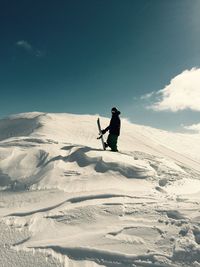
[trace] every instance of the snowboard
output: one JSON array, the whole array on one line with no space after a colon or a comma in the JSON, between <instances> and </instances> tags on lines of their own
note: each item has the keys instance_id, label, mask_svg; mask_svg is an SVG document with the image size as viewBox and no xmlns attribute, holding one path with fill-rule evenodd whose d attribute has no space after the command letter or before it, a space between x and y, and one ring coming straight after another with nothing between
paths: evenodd
<instances>
[{"instance_id":1,"label":"snowboard","mask_svg":"<svg viewBox=\"0 0 200 267\"><path fill-rule=\"evenodd\" d=\"M100 117L99 119L98 117L97 122L99 133L100 136L96 139L101 139L103 150L107 150L106 149L103 136L100 122Z\"/></svg>"}]
</instances>

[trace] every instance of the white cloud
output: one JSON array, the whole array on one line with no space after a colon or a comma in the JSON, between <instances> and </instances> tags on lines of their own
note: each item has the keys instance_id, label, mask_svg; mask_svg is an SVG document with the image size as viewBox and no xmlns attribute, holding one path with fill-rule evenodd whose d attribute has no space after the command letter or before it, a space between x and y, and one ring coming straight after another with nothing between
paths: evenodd
<instances>
[{"instance_id":1,"label":"white cloud","mask_svg":"<svg viewBox=\"0 0 200 267\"><path fill-rule=\"evenodd\" d=\"M149 107L156 111L171 110L169 111L175 112L180 110L184 110L188 109L196 111L200 111L200 68L193 68L190 70L186 70L172 79L169 85L164 88L156 93L158 99ZM150 98L153 94L149 94Z\"/></svg>"},{"instance_id":2,"label":"white cloud","mask_svg":"<svg viewBox=\"0 0 200 267\"><path fill-rule=\"evenodd\" d=\"M29 51L29 52L33 50L33 48L31 44L24 40L21 40L17 42L16 45L20 47L21 47L27 51Z\"/></svg>"},{"instance_id":3,"label":"white cloud","mask_svg":"<svg viewBox=\"0 0 200 267\"><path fill-rule=\"evenodd\" d=\"M32 55L36 56L37 57L42 57L44 56L44 52L33 47L33 45L32 45L28 42L24 40L19 40L21 41L17 41L16 44L19 48L20 47L28 52Z\"/></svg>"},{"instance_id":4,"label":"white cloud","mask_svg":"<svg viewBox=\"0 0 200 267\"><path fill-rule=\"evenodd\" d=\"M188 130L192 130L196 132L199 132L200 134L200 123L191 125L187 126L184 126L184 128Z\"/></svg>"},{"instance_id":5,"label":"white cloud","mask_svg":"<svg viewBox=\"0 0 200 267\"><path fill-rule=\"evenodd\" d=\"M155 96L155 92L154 91L141 96L140 99L142 100L146 100L150 99L154 94Z\"/></svg>"}]
</instances>

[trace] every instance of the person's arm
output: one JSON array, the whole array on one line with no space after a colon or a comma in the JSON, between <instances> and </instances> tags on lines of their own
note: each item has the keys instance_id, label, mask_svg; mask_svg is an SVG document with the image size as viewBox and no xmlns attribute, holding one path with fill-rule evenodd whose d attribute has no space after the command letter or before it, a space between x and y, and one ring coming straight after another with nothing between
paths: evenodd
<instances>
[{"instance_id":1,"label":"person's arm","mask_svg":"<svg viewBox=\"0 0 200 267\"><path fill-rule=\"evenodd\" d=\"M104 134L109 130L110 130L111 125L112 121L112 120L111 118L109 126L102 130L102 134Z\"/></svg>"},{"instance_id":2,"label":"person's arm","mask_svg":"<svg viewBox=\"0 0 200 267\"><path fill-rule=\"evenodd\" d=\"M109 126L102 130L102 134L105 134L110 128L110 124Z\"/></svg>"}]
</instances>

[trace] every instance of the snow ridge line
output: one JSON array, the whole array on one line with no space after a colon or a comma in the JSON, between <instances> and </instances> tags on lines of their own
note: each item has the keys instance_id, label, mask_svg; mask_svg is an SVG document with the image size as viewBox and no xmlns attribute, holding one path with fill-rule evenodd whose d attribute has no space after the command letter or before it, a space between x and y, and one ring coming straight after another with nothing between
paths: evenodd
<instances>
[{"instance_id":1,"label":"snow ridge line","mask_svg":"<svg viewBox=\"0 0 200 267\"><path fill-rule=\"evenodd\" d=\"M148 169L139 167L138 166L134 166L127 164L126 165L118 163L106 161L107 162L104 161L102 156L90 157L86 155L88 152L93 151L98 151L100 150L90 148L90 147L85 146L79 148L66 157L59 156L49 160L50 161L45 164L47 164L52 161L54 161L60 159L64 160L65 162L69 161L70 162L77 162L77 163L80 167L84 167L90 165L95 165L94 169L95 171L100 173L104 173L111 170L119 172L119 173L127 178L138 178L140 179L148 177L154 175L154 174L153 170ZM66 147L64 147L63 150L66 150Z\"/></svg>"},{"instance_id":2,"label":"snow ridge line","mask_svg":"<svg viewBox=\"0 0 200 267\"><path fill-rule=\"evenodd\" d=\"M158 261L155 256L167 258L166 259L171 261L171 257L167 255L160 253L152 253L141 255L134 255L117 252L91 248L75 247L64 247L56 245L52 245L48 246L32 246L28 247L29 249L42 250L52 250L56 253L66 256L71 259L74 260L88 260L96 262L98 264L110 264L108 263L116 264L119 266L122 264L126 264L127 267L129 263L131 267L135 263L139 263L141 267L142 266L146 266L167 267L172 267L174 266L170 263L171 264L161 263L160 265ZM155 263L157 265L151 265Z\"/></svg>"},{"instance_id":3,"label":"snow ridge line","mask_svg":"<svg viewBox=\"0 0 200 267\"><path fill-rule=\"evenodd\" d=\"M13 137L29 136L36 130L42 127L43 125L39 118L42 117L46 117L45 113L42 114L35 114L35 116L31 116L29 117L28 118L26 114L20 114L7 117L9 118L1 119L0 122L0 141Z\"/></svg>"},{"instance_id":4,"label":"snow ridge line","mask_svg":"<svg viewBox=\"0 0 200 267\"><path fill-rule=\"evenodd\" d=\"M75 197L68 200L68 202L72 203L76 203L85 201L89 200L100 199L119 197L123 197L134 198L134 197L128 195L122 194L101 194L99 195L83 196L79 197Z\"/></svg>"},{"instance_id":5,"label":"snow ridge line","mask_svg":"<svg viewBox=\"0 0 200 267\"><path fill-rule=\"evenodd\" d=\"M20 217L32 215L36 213L41 213L49 211L59 207L63 205L64 204L69 203L74 204L85 201L99 199L115 198L120 197L122 197L135 198L132 196L120 194L100 194L98 195L91 195L78 197L70 198L62 202L52 206L40 209L27 212L18 212L9 214L4 217L8 217L13 216Z\"/></svg>"}]
</instances>

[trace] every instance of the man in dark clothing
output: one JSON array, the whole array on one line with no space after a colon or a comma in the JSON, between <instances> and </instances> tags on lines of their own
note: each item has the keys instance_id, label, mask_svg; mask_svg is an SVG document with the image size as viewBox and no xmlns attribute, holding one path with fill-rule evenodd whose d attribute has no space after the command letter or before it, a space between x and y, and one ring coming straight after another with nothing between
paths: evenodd
<instances>
[{"instance_id":1,"label":"man in dark clothing","mask_svg":"<svg viewBox=\"0 0 200 267\"><path fill-rule=\"evenodd\" d=\"M118 111L116 107L113 107L111 111L112 115L109 126L103 130L102 129L102 134L105 134L109 129L109 134L108 136L107 143L105 143L106 148L108 146L110 147L112 151L118 151L117 147L117 143L118 137L120 134L120 128L121 124L119 116L120 115L120 111Z\"/></svg>"}]
</instances>

